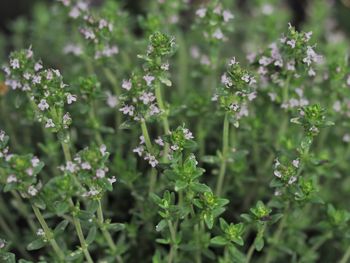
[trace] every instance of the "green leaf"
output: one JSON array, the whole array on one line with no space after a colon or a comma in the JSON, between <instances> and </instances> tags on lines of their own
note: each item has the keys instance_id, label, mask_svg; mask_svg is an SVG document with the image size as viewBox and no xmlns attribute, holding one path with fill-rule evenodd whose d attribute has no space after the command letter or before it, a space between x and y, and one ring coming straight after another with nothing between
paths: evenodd
<instances>
[{"instance_id":1,"label":"green leaf","mask_svg":"<svg viewBox=\"0 0 350 263\"><path fill-rule=\"evenodd\" d=\"M79 250L76 250L68 254L65 258L65 260L70 261L76 260L81 257L82 257L82 250L78 249Z\"/></svg>"},{"instance_id":2,"label":"green leaf","mask_svg":"<svg viewBox=\"0 0 350 263\"><path fill-rule=\"evenodd\" d=\"M245 245L244 244L244 241L241 236L235 236L237 237L233 237L232 240L232 241L241 246Z\"/></svg>"},{"instance_id":3,"label":"green leaf","mask_svg":"<svg viewBox=\"0 0 350 263\"><path fill-rule=\"evenodd\" d=\"M206 192L211 192L211 188L208 186L204 184L198 183L191 183L190 186L191 190L193 190L193 191L201 193Z\"/></svg>"},{"instance_id":4,"label":"green leaf","mask_svg":"<svg viewBox=\"0 0 350 263\"><path fill-rule=\"evenodd\" d=\"M44 242L42 238L38 238L27 245L27 250L31 251L33 250L37 250L43 247L48 243Z\"/></svg>"},{"instance_id":5,"label":"green leaf","mask_svg":"<svg viewBox=\"0 0 350 263\"><path fill-rule=\"evenodd\" d=\"M63 233L67 226L68 226L69 222L68 220L64 220L62 221L56 226L54 230L54 234L57 235L61 233Z\"/></svg>"},{"instance_id":6,"label":"green leaf","mask_svg":"<svg viewBox=\"0 0 350 263\"><path fill-rule=\"evenodd\" d=\"M162 76L159 76L159 80L164 84L169 87L173 86L172 85L172 82L167 78Z\"/></svg>"},{"instance_id":7,"label":"green leaf","mask_svg":"<svg viewBox=\"0 0 350 263\"><path fill-rule=\"evenodd\" d=\"M108 225L108 229L116 232L120 231L125 229L125 224L119 223L113 223Z\"/></svg>"},{"instance_id":8,"label":"green leaf","mask_svg":"<svg viewBox=\"0 0 350 263\"><path fill-rule=\"evenodd\" d=\"M94 225L93 227L91 227L88 233L88 235L86 239L86 243L89 244L90 244L94 241L96 237L97 229Z\"/></svg>"},{"instance_id":9,"label":"green leaf","mask_svg":"<svg viewBox=\"0 0 350 263\"><path fill-rule=\"evenodd\" d=\"M7 263L16 263L16 261L15 254L8 252L1 252L0 255L0 262Z\"/></svg>"},{"instance_id":10,"label":"green leaf","mask_svg":"<svg viewBox=\"0 0 350 263\"><path fill-rule=\"evenodd\" d=\"M66 213L69 209L69 205L68 202L64 201L58 201L54 203L54 209L56 214L58 215L62 215Z\"/></svg>"},{"instance_id":11,"label":"green leaf","mask_svg":"<svg viewBox=\"0 0 350 263\"><path fill-rule=\"evenodd\" d=\"M184 181L178 180L175 182L175 191L179 191L185 189L188 185L188 183Z\"/></svg>"},{"instance_id":12,"label":"green leaf","mask_svg":"<svg viewBox=\"0 0 350 263\"><path fill-rule=\"evenodd\" d=\"M222 236L217 236L213 238L210 241L210 242L212 245L223 246L227 244L228 242L226 238Z\"/></svg>"},{"instance_id":13,"label":"green leaf","mask_svg":"<svg viewBox=\"0 0 350 263\"><path fill-rule=\"evenodd\" d=\"M165 244L166 245L171 243L169 239L156 239L156 242L161 244Z\"/></svg>"},{"instance_id":14,"label":"green leaf","mask_svg":"<svg viewBox=\"0 0 350 263\"><path fill-rule=\"evenodd\" d=\"M257 237L255 240L255 248L257 251L261 251L263 249L264 245L264 241L263 237Z\"/></svg>"},{"instance_id":15,"label":"green leaf","mask_svg":"<svg viewBox=\"0 0 350 263\"><path fill-rule=\"evenodd\" d=\"M205 213L203 217L206 224L209 229L212 229L213 227L214 221L214 217L212 213L208 212L209 213Z\"/></svg>"},{"instance_id":16,"label":"green leaf","mask_svg":"<svg viewBox=\"0 0 350 263\"><path fill-rule=\"evenodd\" d=\"M161 220L156 226L156 230L157 232L161 232L167 225L167 221L165 220Z\"/></svg>"}]
</instances>

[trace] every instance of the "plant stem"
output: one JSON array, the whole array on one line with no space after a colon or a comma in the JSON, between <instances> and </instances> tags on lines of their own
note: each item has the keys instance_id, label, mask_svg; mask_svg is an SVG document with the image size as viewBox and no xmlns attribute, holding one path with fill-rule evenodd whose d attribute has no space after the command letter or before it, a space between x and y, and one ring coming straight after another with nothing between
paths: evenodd
<instances>
[{"instance_id":1,"label":"plant stem","mask_svg":"<svg viewBox=\"0 0 350 263\"><path fill-rule=\"evenodd\" d=\"M80 221L73 212L72 216L73 218L73 223L76 229L76 230L81 246L82 249L86 259L89 263L93 263L93 261L90 254L88 250L88 246L86 243L81 226ZM70 153L69 146L68 142L63 142L61 143L64 154L64 155L66 162L71 161L72 161L71 155ZM74 203L72 199L68 199L68 200L73 208L74 208ZM75 176L74 178L78 185L80 185Z\"/></svg>"},{"instance_id":2,"label":"plant stem","mask_svg":"<svg viewBox=\"0 0 350 263\"><path fill-rule=\"evenodd\" d=\"M350 245L341 259L340 259L339 263L348 263L350 258Z\"/></svg>"},{"instance_id":3,"label":"plant stem","mask_svg":"<svg viewBox=\"0 0 350 263\"><path fill-rule=\"evenodd\" d=\"M61 142L61 144L63 151L65 159L67 162L70 161L72 161L72 159L69 148L69 144L65 142Z\"/></svg>"},{"instance_id":4,"label":"plant stem","mask_svg":"<svg viewBox=\"0 0 350 263\"><path fill-rule=\"evenodd\" d=\"M153 148L152 145L148 131L148 129L146 123L144 119L142 119L141 122L141 126L142 134L144 138L147 150L151 153L153 152Z\"/></svg>"},{"instance_id":5,"label":"plant stem","mask_svg":"<svg viewBox=\"0 0 350 263\"><path fill-rule=\"evenodd\" d=\"M161 118L162 118L163 128L165 134L169 134L170 133L170 129L168 119L168 114L163 102L161 90L159 83L158 82L155 86L155 91L157 102L158 105L162 113ZM168 143L165 143L164 150L164 157L165 159L168 154L169 150L169 146Z\"/></svg>"},{"instance_id":6,"label":"plant stem","mask_svg":"<svg viewBox=\"0 0 350 263\"><path fill-rule=\"evenodd\" d=\"M93 263L93 261L90 254L88 250L88 245L85 240L81 226L80 221L76 216L73 216L73 220L76 230L84 255L86 259L89 263Z\"/></svg>"},{"instance_id":7,"label":"plant stem","mask_svg":"<svg viewBox=\"0 0 350 263\"><path fill-rule=\"evenodd\" d=\"M278 242L282 233L284 227L287 221L289 208L289 204L287 204L285 208L284 215L278 226L278 227L273 237L272 238L272 242L271 240L272 245L276 245ZM269 263L271 260L272 255L271 250L272 249L268 250L266 258L264 262L267 263Z\"/></svg>"},{"instance_id":8,"label":"plant stem","mask_svg":"<svg viewBox=\"0 0 350 263\"><path fill-rule=\"evenodd\" d=\"M61 262L64 262L65 255L58 245L55 239L51 230L48 226L46 222L39 209L34 205L32 205L32 210L33 208L34 213L43 229L45 236L49 242Z\"/></svg>"},{"instance_id":9,"label":"plant stem","mask_svg":"<svg viewBox=\"0 0 350 263\"><path fill-rule=\"evenodd\" d=\"M216 195L219 196L221 195L223 186L226 169L227 158L229 146L229 114L226 112L225 114L223 128L223 140L222 157L221 162L219 175L216 187Z\"/></svg>"},{"instance_id":10,"label":"plant stem","mask_svg":"<svg viewBox=\"0 0 350 263\"><path fill-rule=\"evenodd\" d=\"M101 202L102 201L98 200L98 208L97 212L98 222L100 229L108 245L113 252L114 253L116 253L117 249L117 248L108 230L105 228L104 223L104 219L102 207ZM122 262L122 260L120 256L117 256L117 260L118 262Z\"/></svg>"},{"instance_id":11,"label":"plant stem","mask_svg":"<svg viewBox=\"0 0 350 263\"><path fill-rule=\"evenodd\" d=\"M170 253L168 259L168 263L172 263L174 259L175 258L176 258L177 245L176 244L176 232L174 227L171 221L169 219L168 221L168 225L171 237L171 244Z\"/></svg>"},{"instance_id":12,"label":"plant stem","mask_svg":"<svg viewBox=\"0 0 350 263\"><path fill-rule=\"evenodd\" d=\"M153 148L148 131L148 129L146 123L144 119L142 119L141 122L141 128L142 132L148 152L152 154L153 152ZM156 184L157 178L157 173L156 169L152 168L151 171L149 182L149 193L152 193L154 190Z\"/></svg>"},{"instance_id":13,"label":"plant stem","mask_svg":"<svg viewBox=\"0 0 350 263\"><path fill-rule=\"evenodd\" d=\"M249 248L246 258L246 259L245 263L249 263L252 257L255 250L255 241L254 241Z\"/></svg>"}]
</instances>

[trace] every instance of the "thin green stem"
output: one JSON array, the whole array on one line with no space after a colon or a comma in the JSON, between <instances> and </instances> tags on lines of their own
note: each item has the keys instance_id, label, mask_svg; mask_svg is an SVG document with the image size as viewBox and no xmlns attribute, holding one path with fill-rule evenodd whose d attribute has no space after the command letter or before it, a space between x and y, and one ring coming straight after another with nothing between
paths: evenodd
<instances>
[{"instance_id":1,"label":"thin green stem","mask_svg":"<svg viewBox=\"0 0 350 263\"><path fill-rule=\"evenodd\" d=\"M350 258L350 245L341 259L340 259L339 263L348 263Z\"/></svg>"},{"instance_id":2,"label":"thin green stem","mask_svg":"<svg viewBox=\"0 0 350 263\"><path fill-rule=\"evenodd\" d=\"M48 226L46 222L39 209L34 205L32 205L32 210L33 208L34 213L38 220L45 234L46 239L48 240L54 251L58 257L61 262L64 262L65 255L58 245L55 239L54 238L52 231Z\"/></svg>"},{"instance_id":3,"label":"thin green stem","mask_svg":"<svg viewBox=\"0 0 350 263\"><path fill-rule=\"evenodd\" d=\"M93 263L93 261L90 254L88 250L88 245L85 240L81 226L80 221L76 216L73 216L73 220L76 230L81 246L83 252L86 259L89 263Z\"/></svg>"},{"instance_id":4,"label":"thin green stem","mask_svg":"<svg viewBox=\"0 0 350 263\"><path fill-rule=\"evenodd\" d=\"M170 132L170 128L168 120L168 113L163 101L160 84L158 82L155 86L155 93L157 101L157 103L162 113L161 117L163 125L163 129L165 134L169 134ZM164 150L164 157L165 159L168 154L169 150L169 146L168 143L165 143Z\"/></svg>"},{"instance_id":5,"label":"thin green stem","mask_svg":"<svg viewBox=\"0 0 350 263\"><path fill-rule=\"evenodd\" d=\"M174 259L175 258L176 258L177 249L176 238L176 232L174 227L171 221L169 219L168 221L168 225L171 237L171 246L169 255L168 259L168 263L172 263Z\"/></svg>"},{"instance_id":6,"label":"thin green stem","mask_svg":"<svg viewBox=\"0 0 350 263\"><path fill-rule=\"evenodd\" d=\"M104 219L102 207L101 202L102 201L98 200L98 204L99 204L97 212L98 219L98 223L101 231L104 237L107 242L108 245L114 254L115 252L116 254L117 248L109 232L106 228L104 224ZM118 262L122 262L122 260L120 256L117 256L117 260Z\"/></svg>"},{"instance_id":7,"label":"thin green stem","mask_svg":"<svg viewBox=\"0 0 350 263\"><path fill-rule=\"evenodd\" d=\"M141 126L142 134L144 138L147 149L151 154L153 151L153 149L150 137L149 135L147 126L145 120L141 120Z\"/></svg>"},{"instance_id":8,"label":"thin green stem","mask_svg":"<svg viewBox=\"0 0 350 263\"><path fill-rule=\"evenodd\" d=\"M65 159L67 162L72 161L72 159L69 148L69 144L65 142L61 142L61 144L63 151Z\"/></svg>"},{"instance_id":9,"label":"thin green stem","mask_svg":"<svg viewBox=\"0 0 350 263\"><path fill-rule=\"evenodd\" d=\"M280 238L286 223L288 218L289 204L287 204L285 208L284 214L282 220L281 220L275 233L272 238L271 242L274 247L278 242ZM267 263L268 263L271 261L272 257L272 249L268 250L267 255L264 262Z\"/></svg>"},{"instance_id":10,"label":"thin green stem","mask_svg":"<svg viewBox=\"0 0 350 263\"><path fill-rule=\"evenodd\" d=\"M153 153L153 148L150 137L148 131L148 129L145 120L141 120L141 128L144 139L148 152ZM152 167L149 182L149 194L153 192L156 184L157 178L157 170L153 168Z\"/></svg>"},{"instance_id":11,"label":"thin green stem","mask_svg":"<svg viewBox=\"0 0 350 263\"><path fill-rule=\"evenodd\" d=\"M228 156L229 144L229 114L225 113L223 128L223 137L222 156L220 170L215 192L217 196L221 196L223 186L226 169L227 160Z\"/></svg>"}]
</instances>

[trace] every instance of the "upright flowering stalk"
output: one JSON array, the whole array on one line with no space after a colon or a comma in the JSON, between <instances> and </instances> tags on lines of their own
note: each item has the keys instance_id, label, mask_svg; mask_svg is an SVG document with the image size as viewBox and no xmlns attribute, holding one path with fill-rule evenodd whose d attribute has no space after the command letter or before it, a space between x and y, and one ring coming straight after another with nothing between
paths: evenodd
<instances>
[{"instance_id":1,"label":"upright flowering stalk","mask_svg":"<svg viewBox=\"0 0 350 263\"><path fill-rule=\"evenodd\" d=\"M216 194L221 195L226 169L226 165L229 153L229 123L231 122L235 127L239 127L239 120L243 117L249 115L247 102L254 100L256 97L255 85L256 81L254 77L251 73L241 67L234 57L230 61L226 72L222 75L221 80L222 85L217 90L212 99L213 101L217 101L220 107L225 113L223 128L223 137L222 141L223 143L221 155L221 162L219 175L216 187Z\"/></svg>"},{"instance_id":2,"label":"upright flowering stalk","mask_svg":"<svg viewBox=\"0 0 350 263\"><path fill-rule=\"evenodd\" d=\"M8 84L12 83L12 89L18 88L23 92L27 92L33 107L36 113L36 117L38 121L44 123L44 127L58 134L58 139L60 140L65 158L67 162L71 162L72 159L69 147L70 141L69 134L67 130L72 121L69 113L64 111L64 106L74 103L77 99L76 95L71 94L62 80L62 76L58 70L44 69L41 63L34 60L33 53L30 47L29 49L15 52L10 55L10 66L4 68ZM93 262L90 254L87 248L87 244L84 237L79 218L73 213L73 220L80 243L85 256L88 262ZM70 198L70 205L74 206L74 201Z\"/></svg>"},{"instance_id":3,"label":"upright flowering stalk","mask_svg":"<svg viewBox=\"0 0 350 263\"><path fill-rule=\"evenodd\" d=\"M288 32L275 42L270 44L269 48L257 54L252 53L248 55L248 60L257 68L262 85L266 87L271 101L279 102L282 108L287 109L302 107L308 105L309 101L305 97L303 87L298 83L303 79L314 78L316 75L316 66L322 62L322 56L316 53L314 45L310 43L312 32L297 32L294 27L289 24ZM268 85L268 83L273 83L273 85ZM297 85L301 87L296 88Z\"/></svg>"},{"instance_id":4,"label":"upright flowering stalk","mask_svg":"<svg viewBox=\"0 0 350 263\"><path fill-rule=\"evenodd\" d=\"M73 103L77 100L77 96L71 93L67 85L63 83L63 80L59 70L53 69L44 69L42 63L34 59L33 51L29 47L29 49L11 53L9 65L3 68L6 75L6 83L14 90L18 89L26 94L29 98L38 121L42 123L45 128L55 133L57 133L63 148L66 156L70 158L68 149L69 141L69 137L67 131L72 121L70 114L65 111L65 106Z\"/></svg>"},{"instance_id":5,"label":"upright flowering stalk","mask_svg":"<svg viewBox=\"0 0 350 263\"><path fill-rule=\"evenodd\" d=\"M40 192L42 185L37 176L44 166L44 163L42 162L36 157L30 154L24 155L11 154L7 145L9 138L4 131L0 130L0 183L2 186L4 192L8 192L19 193L21 197L29 200L32 206L33 211L41 226L39 239L34 241L28 245L28 249L35 246L39 248L44 246L48 241L56 254L58 261L63 262L65 255L57 243L53 231L48 226L39 208L45 203L40 195Z\"/></svg>"},{"instance_id":6,"label":"upright flowering stalk","mask_svg":"<svg viewBox=\"0 0 350 263\"><path fill-rule=\"evenodd\" d=\"M274 178L271 182L271 186L275 188L275 196L280 199L280 204L284 209L283 219L281 220L277 230L273 236L271 241L272 245L277 246L278 242L281 237L282 231L286 224L292 204L303 205L308 202L318 203L323 202L318 194L317 179L316 177L303 172L306 166L312 164L309 152L314 139L319 133L321 128L333 125L333 122L326 120L326 111L317 104L308 106L299 109L299 117L293 118L291 122L301 125L304 130L304 134L299 146L297 149L297 156L291 159L286 156L275 160L274 169ZM267 263L271 261L272 254L270 249L266 256L265 261Z\"/></svg>"}]
</instances>

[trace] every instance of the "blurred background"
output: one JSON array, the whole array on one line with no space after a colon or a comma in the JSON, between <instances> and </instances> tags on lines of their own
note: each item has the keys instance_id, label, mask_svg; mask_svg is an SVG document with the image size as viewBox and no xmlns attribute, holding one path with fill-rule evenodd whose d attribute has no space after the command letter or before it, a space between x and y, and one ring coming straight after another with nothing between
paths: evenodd
<instances>
[{"instance_id":1,"label":"blurred background","mask_svg":"<svg viewBox=\"0 0 350 263\"><path fill-rule=\"evenodd\" d=\"M11 34L11 29L13 26L13 21L17 18L25 17L29 19L32 13L32 9L35 5L35 3L49 3L56 0L1 0L0 7L0 29L2 33ZM338 19L338 23L347 34L350 34L350 0L334 0L330 2L335 2L334 7L335 17ZM308 19L307 6L310 0L284 0L291 10L294 16L292 23L297 26L304 22ZM145 6L147 6L147 0L114 0L123 3L131 13L136 15L143 12ZM249 4L250 0L236 0L236 6L240 9L245 9ZM189 0L189 4L193 4L197 5L206 0ZM104 1L102 0L91 0L97 4ZM321 1L331 1L325 0L318 0Z\"/></svg>"}]
</instances>

